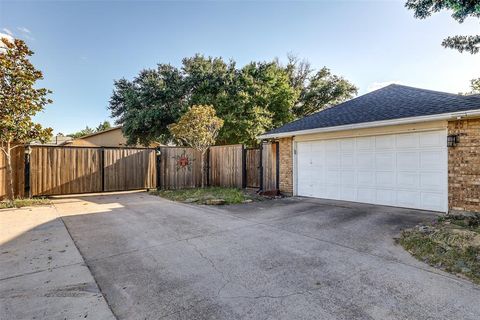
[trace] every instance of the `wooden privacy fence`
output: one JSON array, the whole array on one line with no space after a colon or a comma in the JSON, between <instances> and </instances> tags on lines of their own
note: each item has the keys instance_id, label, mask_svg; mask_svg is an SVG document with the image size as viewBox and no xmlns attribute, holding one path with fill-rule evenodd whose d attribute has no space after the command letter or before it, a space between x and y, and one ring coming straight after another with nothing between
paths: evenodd
<instances>
[{"instance_id":1,"label":"wooden privacy fence","mask_svg":"<svg viewBox=\"0 0 480 320\"><path fill-rule=\"evenodd\" d=\"M11 158L13 179L14 194L18 197L24 197L25 181L24 179L25 175L25 166L24 161L25 157L24 152L24 146L20 146L13 149ZM5 154L0 150L0 200L8 196L9 195L7 173L7 159Z\"/></svg>"},{"instance_id":2,"label":"wooden privacy fence","mask_svg":"<svg viewBox=\"0 0 480 320\"><path fill-rule=\"evenodd\" d=\"M109 191L134 190L134 189L155 188L156 184L155 149L125 148L77 147L55 146L42 146L32 145L30 156L26 158L23 147L15 149L15 157L12 162L14 168L15 196L20 197L26 196L55 195ZM4 198L7 194L6 188L7 184L5 163L4 158L0 157L0 198Z\"/></svg>"},{"instance_id":3,"label":"wooden privacy fence","mask_svg":"<svg viewBox=\"0 0 480 320\"><path fill-rule=\"evenodd\" d=\"M201 167L201 153L191 148L177 147L159 147L160 155L157 160L158 173L159 188L166 189L175 189L192 188L201 186L201 176L202 172Z\"/></svg>"},{"instance_id":4,"label":"wooden privacy fence","mask_svg":"<svg viewBox=\"0 0 480 320\"><path fill-rule=\"evenodd\" d=\"M245 170L246 188L260 188L261 184L260 185L261 165L261 150L258 148L246 148L245 151Z\"/></svg>"},{"instance_id":5,"label":"wooden privacy fence","mask_svg":"<svg viewBox=\"0 0 480 320\"><path fill-rule=\"evenodd\" d=\"M228 145L224 146L214 146L209 149L208 160L209 186L234 187L240 188L244 187L244 149L243 145Z\"/></svg>"},{"instance_id":6,"label":"wooden privacy fence","mask_svg":"<svg viewBox=\"0 0 480 320\"><path fill-rule=\"evenodd\" d=\"M278 143L264 143L261 148L245 148L241 145L212 146L207 152L205 161L206 185L211 186L245 188L259 188L266 192L276 192L278 188ZM190 148L172 147L161 147L158 167L158 173L159 189L177 189L199 187L201 183L201 153Z\"/></svg>"},{"instance_id":7,"label":"wooden privacy fence","mask_svg":"<svg viewBox=\"0 0 480 320\"><path fill-rule=\"evenodd\" d=\"M12 156L15 196L20 197L27 196L56 195L157 188L166 189L175 189L192 188L201 186L202 168L201 170L202 156L200 152L187 147L161 147L157 149L145 148L115 148L32 145L30 156L26 155L23 146L15 149ZM278 143L263 143L260 148L246 148L242 145L215 146L210 148L205 156L205 185L212 186L244 188L258 188L265 192L278 191ZM5 155L0 154L0 200L7 195L6 162Z\"/></svg>"}]
</instances>

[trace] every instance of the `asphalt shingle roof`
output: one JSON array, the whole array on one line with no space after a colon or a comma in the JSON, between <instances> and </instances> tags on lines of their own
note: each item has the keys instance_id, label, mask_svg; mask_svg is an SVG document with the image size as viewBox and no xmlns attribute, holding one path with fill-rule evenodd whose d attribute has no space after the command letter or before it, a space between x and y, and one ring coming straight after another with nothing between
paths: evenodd
<instances>
[{"instance_id":1,"label":"asphalt shingle roof","mask_svg":"<svg viewBox=\"0 0 480 320\"><path fill-rule=\"evenodd\" d=\"M290 123L270 131L265 134L287 133L288 132L330 127L353 124L396 119L439 114L445 113L480 109L480 95L475 95L467 96L422 89L393 84L388 86L355 98L327 109Z\"/></svg>"}]
</instances>

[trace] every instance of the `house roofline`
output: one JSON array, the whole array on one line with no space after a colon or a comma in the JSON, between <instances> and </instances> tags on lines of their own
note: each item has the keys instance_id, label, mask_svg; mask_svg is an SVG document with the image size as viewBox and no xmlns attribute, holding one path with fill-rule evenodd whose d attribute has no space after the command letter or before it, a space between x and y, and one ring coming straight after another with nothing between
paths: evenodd
<instances>
[{"instance_id":1,"label":"house roofline","mask_svg":"<svg viewBox=\"0 0 480 320\"><path fill-rule=\"evenodd\" d=\"M281 138L302 135L319 133L341 131L354 129L358 129L378 127L394 125L418 123L419 122L425 122L443 120L450 120L463 118L480 117L480 109L472 110L453 112L432 115L411 117L377 121L371 122L367 122L344 125L301 130L268 134L259 135L256 139L266 139Z\"/></svg>"},{"instance_id":2,"label":"house roofline","mask_svg":"<svg viewBox=\"0 0 480 320\"><path fill-rule=\"evenodd\" d=\"M97 135L101 134L118 129L121 129L122 127L122 125L120 125L118 126L112 127L105 130L93 133L77 138L78 139L83 139Z\"/></svg>"}]
</instances>

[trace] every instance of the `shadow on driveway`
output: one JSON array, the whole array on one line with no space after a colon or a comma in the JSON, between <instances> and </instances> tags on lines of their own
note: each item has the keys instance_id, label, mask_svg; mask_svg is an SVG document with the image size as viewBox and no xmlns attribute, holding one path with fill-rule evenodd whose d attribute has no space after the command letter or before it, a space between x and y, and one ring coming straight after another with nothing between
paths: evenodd
<instances>
[{"instance_id":1,"label":"shadow on driveway","mask_svg":"<svg viewBox=\"0 0 480 320\"><path fill-rule=\"evenodd\" d=\"M403 319L478 319L480 312L480 288L469 282L434 269L416 260L394 243L393 238L403 228L434 218L432 213L420 211L350 203L297 198L289 198L235 206L211 207L176 203L142 193L121 194L55 199L55 205L74 240L116 316L120 319Z\"/></svg>"}]
</instances>

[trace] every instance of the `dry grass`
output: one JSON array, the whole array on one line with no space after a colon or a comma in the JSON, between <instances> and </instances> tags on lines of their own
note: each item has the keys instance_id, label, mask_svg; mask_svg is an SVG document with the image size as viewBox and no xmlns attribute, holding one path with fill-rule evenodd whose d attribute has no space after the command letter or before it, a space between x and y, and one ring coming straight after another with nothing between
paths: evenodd
<instances>
[{"instance_id":1,"label":"dry grass","mask_svg":"<svg viewBox=\"0 0 480 320\"><path fill-rule=\"evenodd\" d=\"M475 283L480 284L480 215L469 217L442 217L428 224L423 225L403 231L401 236L398 242L416 258L442 270L469 278Z\"/></svg>"}]
</instances>

